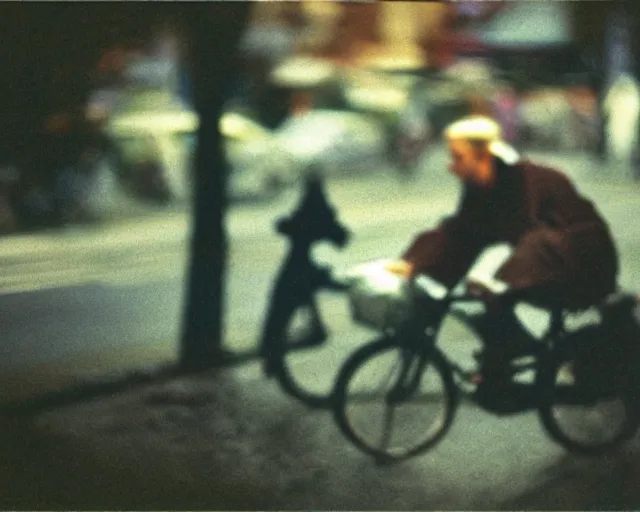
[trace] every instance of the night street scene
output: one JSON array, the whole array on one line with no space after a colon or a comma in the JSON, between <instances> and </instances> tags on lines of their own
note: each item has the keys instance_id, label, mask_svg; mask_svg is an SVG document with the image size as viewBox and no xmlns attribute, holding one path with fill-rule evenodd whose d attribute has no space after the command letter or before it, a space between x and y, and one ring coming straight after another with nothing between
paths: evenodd
<instances>
[{"instance_id":1,"label":"night street scene","mask_svg":"<svg viewBox=\"0 0 640 512\"><path fill-rule=\"evenodd\" d=\"M640 4L632 2L414 1L295 1L242 2L7 2L0 4L0 268L0 510L640 510L640 65Z\"/></svg>"}]
</instances>

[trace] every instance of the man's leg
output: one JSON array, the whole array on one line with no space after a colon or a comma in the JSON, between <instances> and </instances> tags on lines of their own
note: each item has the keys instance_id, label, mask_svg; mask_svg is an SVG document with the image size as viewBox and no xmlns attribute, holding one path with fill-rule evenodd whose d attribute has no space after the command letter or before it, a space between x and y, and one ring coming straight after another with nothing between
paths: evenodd
<instances>
[{"instance_id":1,"label":"man's leg","mask_svg":"<svg viewBox=\"0 0 640 512\"><path fill-rule=\"evenodd\" d=\"M508 303L500 296L480 287L477 283L469 283L468 293L482 299L486 308L485 312L479 320L478 326L484 342L484 349L474 355L481 365L480 372L482 378L503 374L507 367L511 350L509 346L515 331L511 317L513 305Z\"/></svg>"}]
</instances>

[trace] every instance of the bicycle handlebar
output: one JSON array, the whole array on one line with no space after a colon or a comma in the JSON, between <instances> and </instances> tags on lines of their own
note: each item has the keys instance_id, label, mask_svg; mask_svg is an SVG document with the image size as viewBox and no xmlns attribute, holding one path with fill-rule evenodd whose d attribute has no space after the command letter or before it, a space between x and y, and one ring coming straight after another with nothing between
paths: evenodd
<instances>
[{"instance_id":1,"label":"bicycle handlebar","mask_svg":"<svg viewBox=\"0 0 640 512\"><path fill-rule=\"evenodd\" d=\"M413 299L420 301L426 301L432 303L435 307L447 309L454 303L463 303L486 304L486 299L480 296L472 295L464 292L460 293L456 287L452 288L448 288L429 277L424 275L418 275L408 281L409 291ZM324 272L326 277L321 286L330 289L340 291L346 291L359 280L359 276L347 272L343 273L336 273L329 267L322 267L313 261L312 265L320 271Z\"/></svg>"},{"instance_id":2,"label":"bicycle handlebar","mask_svg":"<svg viewBox=\"0 0 640 512\"><path fill-rule=\"evenodd\" d=\"M352 284L353 280L346 278L342 276L337 276L331 273L329 273L328 277L328 281L326 286L331 289L339 291L347 291Z\"/></svg>"},{"instance_id":3,"label":"bicycle handlebar","mask_svg":"<svg viewBox=\"0 0 640 512\"><path fill-rule=\"evenodd\" d=\"M467 302L476 303L486 303L485 299L479 296L458 292L456 287L451 288L447 288L443 285L424 275L420 275L411 280L411 291L415 298L420 299L427 299L432 302L441 306L448 306L454 303L463 303Z\"/></svg>"}]
</instances>

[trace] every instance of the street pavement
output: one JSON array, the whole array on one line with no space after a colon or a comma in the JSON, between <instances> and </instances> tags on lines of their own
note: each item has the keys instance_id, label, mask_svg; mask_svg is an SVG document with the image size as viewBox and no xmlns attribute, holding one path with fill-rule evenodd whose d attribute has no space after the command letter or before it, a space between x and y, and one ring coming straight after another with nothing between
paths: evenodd
<instances>
[{"instance_id":1,"label":"street pavement","mask_svg":"<svg viewBox=\"0 0 640 512\"><path fill-rule=\"evenodd\" d=\"M0 449L0 482L5 486L0 496L1 509L151 510L636 510L640 504L638 450L637 440L611 455L590 459L569 454L548 439L533 412L499 419L469 404L463 404L446 439L424 455L392 466L377 466L344 439L326 411L310 410L281 394L277 386L257 376L251 363L240 370L226 369L135 388L113 396L41 413L28 421L13 421L2 428L4 444Z\"/></svg>"},{"instance_id":2,"label":"street pavement","mask_svg":"<svg viewBox=\"0 0 640 512\"><path fill-rule=\"evenodd\" d=\"M2 391L14 396L49 386L47 379L30 379L29 373L58 375L57 380L139 365L154 364L175 358L179 338L189 241L189 215L183 211L115 222L97 227L6 237L0 245L0 262L4 271L0 277L0 316L5 330L0 345L0 368L4 374ZM421 229L431 226L455 207L458 189L455 181L444 169L444 155L441 150L427 157L420 173L413 179L402 180L385 168L360 179L332 179L327 183L328 194L343 221L353 234L350 244L341 251L323 244L313 251L317 259L341 271L361 262L397 256ZM273 278L286 251L286 241L273 230L274 219L293 210L299 195L294 189L273 202L233 205L227 220L230 243L227 290L226 346L231 350L248 351L256 346ZM580 189L593 199L612 225L621 254L621 285L640 291L640 259L636 258L640 229L635 221L639 207L636 184L621 182L583 154L571 155L532 154L532 158L560 167L575 178ZM343 332L347 352L363 338L352 329L344 296L322 298L331 329Z\"/></svg>"},{"instance_id":3,"label":"street pavement","mask_svg":"<svg viewBox=\"0 0 640 512\"><path fill-rule=\"evenodd\" d=\"M135 387L112 396L39 413L28 420L5 418L0 424L5 443L0 452L0 509L248 509L265 510L308 509L378 510L565 509L578 510L635 509L640 506L640 469L637 439L613 455L592 459L569 455L546 436L534 412L499 418L464 402L447 437L429 453L403 464L380 468L341 436L327 411L312 411L281 393L277 383L264 378L256 361L239 366ZM187 215L174 213L96 228L6 238L0 246L0 258L6 271L0 281L0 312L3 321L2 362L4 399L17 397L69 383L70 379L176 358L189 228ZM398 255L420 229L431 226L455 206L456 184L442 168L443 154L429 155L419 176L405 182L384 171L359 179L332 179L328 184L329 196L355 237L343 251L319 246L314 255L339 270L364 261ZM298 194L292 192L269 204L234 205L229 215L230 248L226 347L237 350L255 348L272 279L287 246L272 228L273 220L293 208ZM583 155L537 155L531 155L565 169L595 202L612 225L622 255L621 284L640 291L638 247L638 184L622 182ZM332 335L328 345L296 354L296 368L321 390L329 389L344 358L373 334L352 324L344 296L328 294L321 296L321 307ZM449 323L440 344L450 357L466 366L476 345L455 322ZM525 318L534 324L542 321L530 310Z\"/></svg>"}]
</instances>

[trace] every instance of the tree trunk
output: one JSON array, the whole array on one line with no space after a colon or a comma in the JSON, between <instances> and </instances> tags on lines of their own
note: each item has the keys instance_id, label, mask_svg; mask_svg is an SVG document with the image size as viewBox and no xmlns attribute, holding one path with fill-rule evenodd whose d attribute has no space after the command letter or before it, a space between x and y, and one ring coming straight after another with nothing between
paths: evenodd
<instances>
[{"instance_id":1,"label":"tree trunk","mask_svg":"<svg viewBox=\"0 0 640 512\"><path fill-rule=\"evenodd\" d=\"M224 331L224 307L227 248L227 236L225 226L227 206L227 178L228 170L223 151L223 141L218 128L226 94L230 87L236 67L236 47L248 19L250 2L220 2L213 4L191 4L186 7L186 20L191 38L191 58L195 105L200 121L194 171L194 210L191 245L191 258L189 270L180 357L181 366L188 369L205 367L215 363L220 352Z\"/></svg>"},{"instance_id":2,"label":"tree trunk","mask_svg":"<svg viewBox=\"0 0 640 512\"><path fill-rule=\"evenodd\" d=\"M31 174L37 169L51 177L56 164L51 151L42 150L44 120L53 113L81 111L92 84L90 74L102 52L114 43L125 42L135 35L145 38L151 25L159 20L184 23L191 48L192 74L196 106L201 122L195 159L194 210L192 248L180 359L185 366L207 365L213 362L223 334L224 277L227 243L225 229L227 169L218 128L218 121L234 69L234 51L248 19L251 2L143 3L105 5L45 4L20 3L3 6L0 18L0 61L3 70L0 76L0 104L3 114L0 124L0 153L8 153Z\"/></svg>"}]
</instances>

